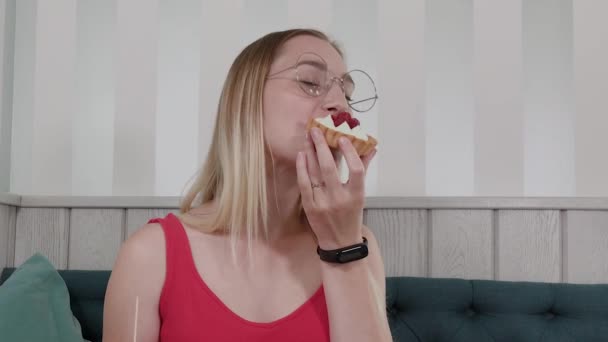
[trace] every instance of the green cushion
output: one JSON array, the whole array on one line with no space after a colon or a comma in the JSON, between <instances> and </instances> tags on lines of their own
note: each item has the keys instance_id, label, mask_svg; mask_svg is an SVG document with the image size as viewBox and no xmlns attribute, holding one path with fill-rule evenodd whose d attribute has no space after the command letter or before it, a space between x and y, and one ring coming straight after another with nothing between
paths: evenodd
<instances>
[{"instance_id":1,"label":"green cushion","mask_svg":"<svg viewBox=\"0 0 608 342\"><path fill-rule=\"evenodd\" d=\"M102 271L82 270L59 270L58 272L67 286L70 296L70 304L72 312L81 325L83 338L92 342L101 342L103 329L103 309L105 292L111 272L103 270ZM0 285L9 278L15 270L14 268L5 268L0 275Z\"/></svg>"},{"instance_id":2,"label":"green cushion","mask_svg":"<svg viewBox=\"0 0 608 342\"><path fill-rule=\"evenodd\" d=\"M52 265L45 257L39 254L35 254L17 269L9 279L0 286L0 340L8 341L83 342L79 323L74 317L70 309L70 302L68 290L64 282Z\"/></svg>"}]
</instances>

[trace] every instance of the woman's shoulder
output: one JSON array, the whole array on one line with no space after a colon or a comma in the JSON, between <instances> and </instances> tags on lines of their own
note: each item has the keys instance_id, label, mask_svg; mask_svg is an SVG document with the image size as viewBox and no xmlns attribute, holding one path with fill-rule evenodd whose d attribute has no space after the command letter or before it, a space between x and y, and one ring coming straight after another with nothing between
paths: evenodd
<instances>
[{"instance_id":1,"label":"woman's shoulder","mask_svg":"<svg viewBox=\"0 0 608 342\"><path fill-rule=\"evenodd\" d=\"M150 254L148 253L158 254L160 248L164 249L164 245L165 243L163 230L161 224L157 222L153 222L145 224L138 229L124 242L123 247L126 249L130 250L136 254Z\"/></svg>"},{"instance_id":2,"label":"woman's shoulder","mask_svg":"<svg viewBox=\"0 0 608 342\"><path fill-rule=\"evenodd\" d=\"M149 281L156 280L163 281L165 270L165 240L161 225L158 223L148 223L142 226L127 239L122 245L118 254L113 271L119 270L128 271L120 274L127 276L132 271L134 272L129 277L136 275L139 277L144 278Z\"/></svg>"},{"instance_id":3,"label":"woman's shoulder","mask_svg":"<svg viewBox=\"0 0 608 342\"><path fill-rule=\"evenodd\" d=\"M165 257L163 231L159 223L151 223L144 225L129 237L121 246L109 280L104 301L104 340L113 340L117 340L134 330L131 318L133 314L130 308L139 306L140 319L139 324L147 327L141 334L148 335L151 339L143 338L147 340L157 340L159 327L158 308L165 277Z\"/></svg>"}]
</instances>

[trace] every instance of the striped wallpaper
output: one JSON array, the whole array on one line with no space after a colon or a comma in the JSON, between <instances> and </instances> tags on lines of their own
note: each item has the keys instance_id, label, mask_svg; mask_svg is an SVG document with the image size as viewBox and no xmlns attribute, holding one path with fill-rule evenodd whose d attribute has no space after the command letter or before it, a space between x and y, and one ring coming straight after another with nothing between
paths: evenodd
<instances>
[{"instance_id":1,"label":"striped wallpaper","mask_svg":"<svg viewBox=\"0 0 608 342\"><path fill-rule=\"evenodd\" d=\"M8 192L10 187L10 160L12 117L12 84L13 74L14 40L10 37L14 37L14 17L6 14L13 12L15 4L0 0L0 192Z\"/></svg>"},{"instance_id":2,"label":"striped wallpaper","mask_svg":"<svg viewBox=\"0 0 608 342\"><path fill-rule=\"evenodd\" d=\"M0 109L0 191L41 195L180 195L207 153L220 88L233 57L248 43L267 32L297 26L310 26L326 30L344 46L349 66L367 70L377 81L380 99L373 111L360 116L363 125L380 139L379 153L368 172L367 193L371 196L608 196L608 21L608 0L311 0L306 2L297 0L0 0Z\"/></svg>"}]
</instances>

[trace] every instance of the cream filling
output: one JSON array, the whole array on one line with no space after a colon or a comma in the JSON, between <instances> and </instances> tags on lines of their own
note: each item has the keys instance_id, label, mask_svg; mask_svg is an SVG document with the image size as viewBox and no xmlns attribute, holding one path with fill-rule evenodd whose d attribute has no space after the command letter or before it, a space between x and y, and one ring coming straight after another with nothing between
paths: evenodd
<instances>
[{"instance_id":1,"label":"cream filling","mask_svg":"<svg viewBox=\"0 0 608 342\"><path fill-rule=\"evenodd\" d=\"M324 126L342 133L354 136L359 139L366 141L368 140L367 134L362 130L360 125L355 127L351 129L347 122L343 122L342 124L337 127L335 127L333 120L330 115L320 118L314 119L318 122Z\"/></svg>"}]
</instances>

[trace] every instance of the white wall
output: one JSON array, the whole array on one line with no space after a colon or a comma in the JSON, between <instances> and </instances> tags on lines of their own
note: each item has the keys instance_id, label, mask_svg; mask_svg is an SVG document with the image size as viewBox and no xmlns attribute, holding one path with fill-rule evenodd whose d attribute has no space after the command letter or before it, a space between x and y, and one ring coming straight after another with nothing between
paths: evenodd
<instances>
[{"instance_id":1,"label":"white wall","mask_svg":"<svg viewBox=\"0 0 608 342\"><path fill-rule=\"evenodd\" d=\"M12 120L12 96L14 42L14 30L15 20L14 16L15 8L15 0L0 0L0 192L8 192L10 188L10 160L11 142Z\"/></svg>"},{"instance_id":2,"label":"white wall","mask_svg":"<svg viewBox=\"0 0 608 342\"><path fill-rule=\"evenodd\" d=\"M608 11L607 1L539 0L408 0L329 0L302 1L208 0L55 0L51 4L40 0L19 0L16 5L10 191L25 194L86 195L179 195L204 158L208 147L220 88L230 63L245 44L270 31L302 25L324 29L344 45L350 66L367 70L377 81L381 99L372 112L360 116L362 123L380 139L379 154L369 170L367 185L368 195L435 196L608 196L608 83L608 25L601 14Z\"/></svg>"}]
</instances>

